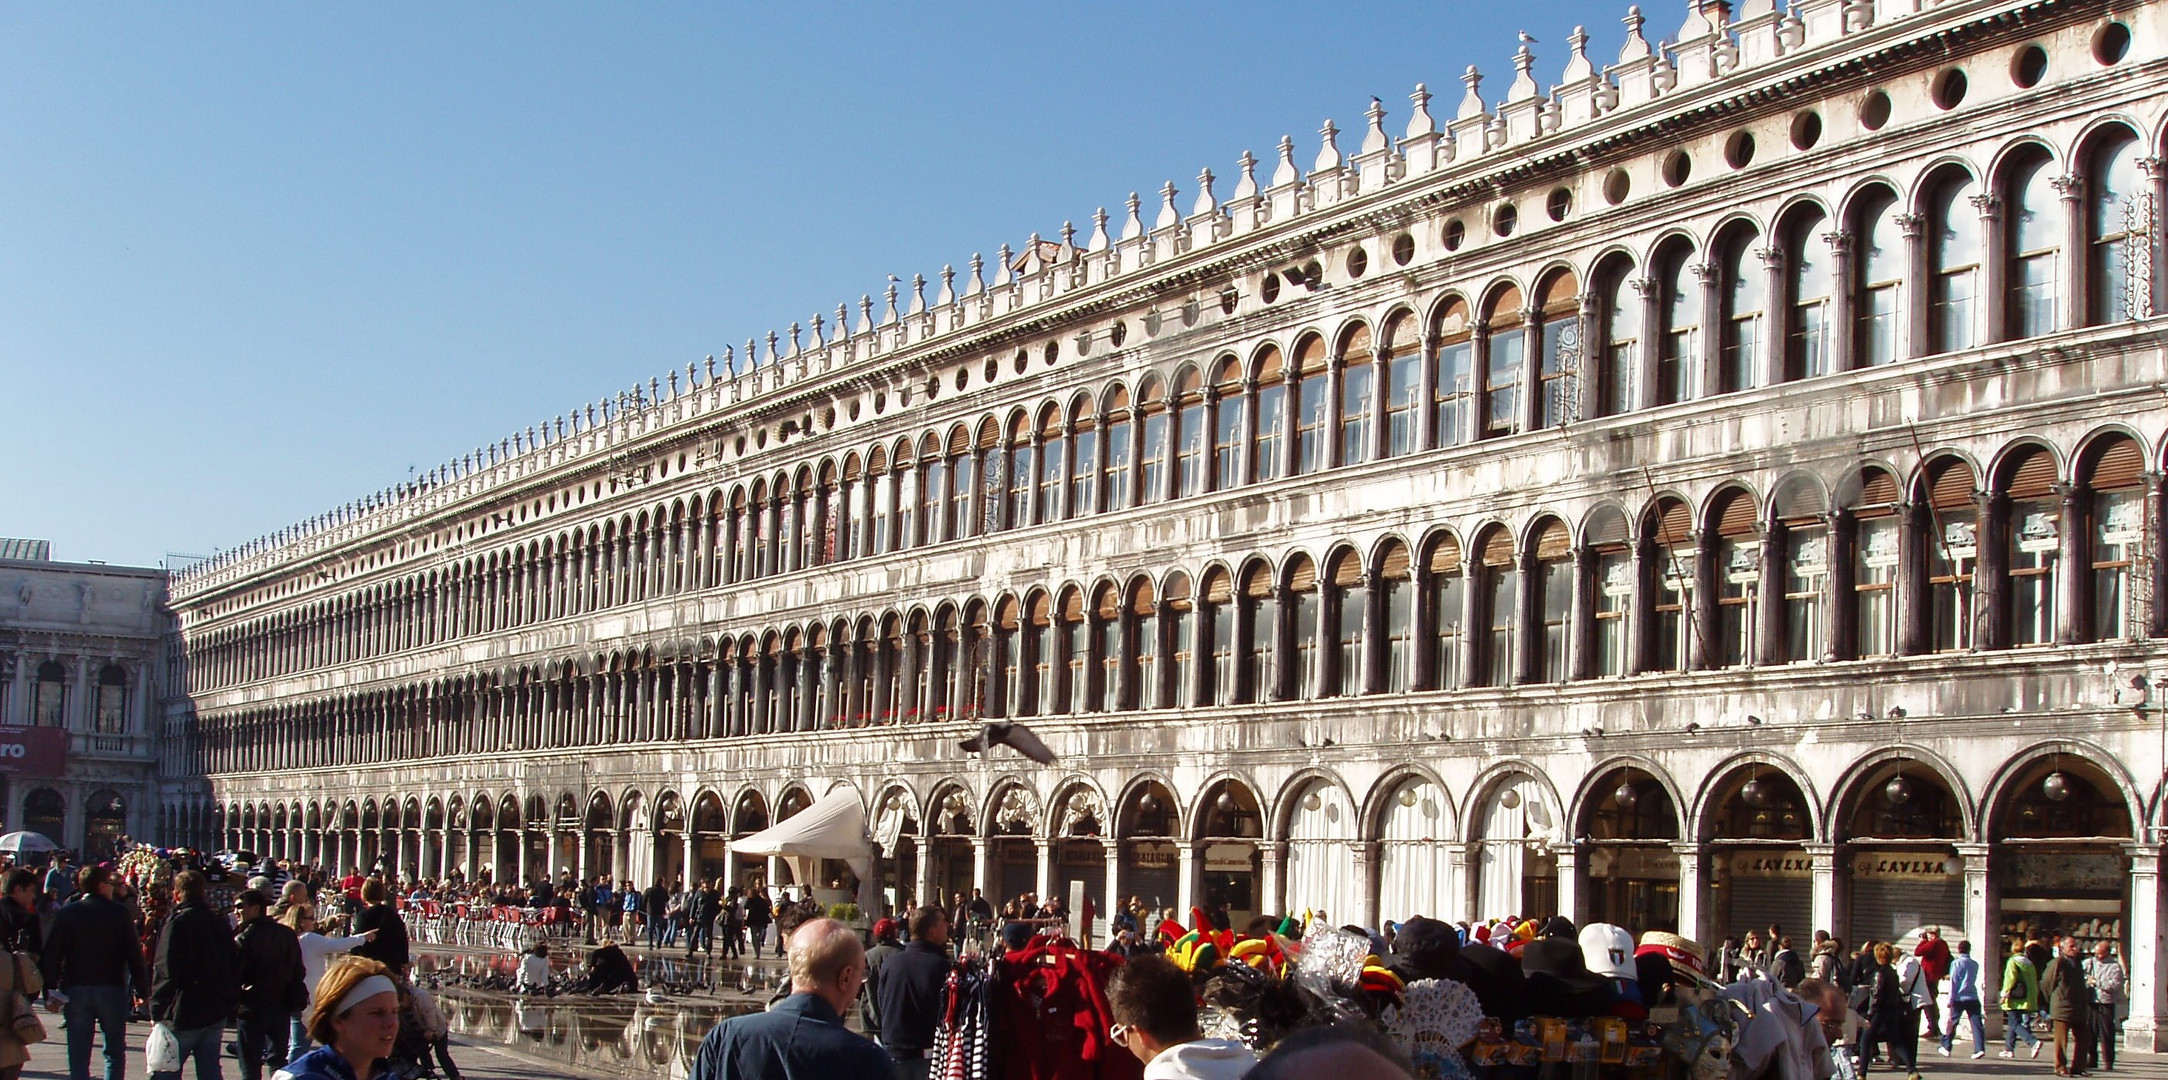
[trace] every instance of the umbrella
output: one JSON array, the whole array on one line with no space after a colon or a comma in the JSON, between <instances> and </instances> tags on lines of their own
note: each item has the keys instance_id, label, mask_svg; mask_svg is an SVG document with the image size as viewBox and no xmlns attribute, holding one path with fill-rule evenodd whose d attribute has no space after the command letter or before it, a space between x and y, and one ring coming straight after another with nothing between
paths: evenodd
<instances>
[{"instance_id":1,"label":"umbrella","mask_svg":"<svg viewBox=\"0 0 2168 1080\"><path fill-rule=\"evenodd\" d=\"M17 831L0 836L0 852L31 853L56 851L58 845L40 833L28 831Z\"/></svg>"}]
</instances>

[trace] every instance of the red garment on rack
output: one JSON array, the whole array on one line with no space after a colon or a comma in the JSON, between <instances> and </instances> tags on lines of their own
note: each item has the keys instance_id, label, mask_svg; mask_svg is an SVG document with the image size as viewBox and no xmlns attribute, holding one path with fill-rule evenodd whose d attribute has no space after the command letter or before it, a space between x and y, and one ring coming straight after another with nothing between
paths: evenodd
<instances>
[{"instance_id":1,"label":"red garment on rack","mask_svg":"<svg viewBox=\"0 0 2168 1080\"><path fill-rule=\"evenodd\" d=\"M1112 1041L1109 1030L1113 1022L1104 991L1107 980L1123 960L1109 953L1081 950L1071 942L1036 941L1024 950L1008 953L998 967L996 1013L1001 1032L1004 1080L1142 1080L1143 1065L1127 1048Z\"/></svg>"}]
</instances>

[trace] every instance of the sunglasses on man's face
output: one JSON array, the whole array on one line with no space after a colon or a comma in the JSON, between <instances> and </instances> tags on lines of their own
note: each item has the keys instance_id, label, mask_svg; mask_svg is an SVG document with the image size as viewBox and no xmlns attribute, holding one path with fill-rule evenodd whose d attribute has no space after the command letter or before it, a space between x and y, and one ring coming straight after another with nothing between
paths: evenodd
<instances>
[{"instance_id":1,"label":"sunglasses on man's face","mask_svg":"<svg viewBox=\"0 0 2168 1080\"><path fill-rule=\"evenodd\" d=\"M1116 1043L1126 1043L1128 1035L1135 1029L1131 1025L1116 1023L1110 1026L1109 1033L1110 1039Z\"/></svg>"}]
</instances>

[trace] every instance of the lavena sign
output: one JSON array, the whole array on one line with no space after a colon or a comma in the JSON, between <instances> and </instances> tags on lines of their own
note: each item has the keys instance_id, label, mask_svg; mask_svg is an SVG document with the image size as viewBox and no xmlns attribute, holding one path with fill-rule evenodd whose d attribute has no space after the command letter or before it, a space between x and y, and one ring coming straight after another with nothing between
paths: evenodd
<instances>
[{"instance_id":1,"label":"lavena sign","mask_svg":"<svg viewBox=\"0 0 2168 1080\"><path fill-rule=\"evenodd\" d=\"M41 726L0 726L0 774L33 777L57 777L63 774L69 733L65 728Z\"/></svg>"}]
</instances>

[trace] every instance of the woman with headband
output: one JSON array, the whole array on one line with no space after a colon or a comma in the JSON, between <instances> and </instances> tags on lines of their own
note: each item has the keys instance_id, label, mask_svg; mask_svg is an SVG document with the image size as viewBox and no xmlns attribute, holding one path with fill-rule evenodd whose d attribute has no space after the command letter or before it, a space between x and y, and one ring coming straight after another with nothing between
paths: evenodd
<instances>
[{"instance_id":1,"label":"woman with headband","mask_svg":"<svg viewBox=\"0 0 2168 1080\"><path fill-rule=\"evenodd\" d=\"M286 1065L272 1080L385 1080L393 1074L382 1066L391 1053L399 1031L400 997L398 985L381 962L350 956L332 965L318 984L308 1020L308 1034L320 1047Z\"/></svg>"}]
</instances>

